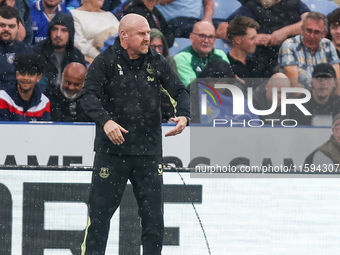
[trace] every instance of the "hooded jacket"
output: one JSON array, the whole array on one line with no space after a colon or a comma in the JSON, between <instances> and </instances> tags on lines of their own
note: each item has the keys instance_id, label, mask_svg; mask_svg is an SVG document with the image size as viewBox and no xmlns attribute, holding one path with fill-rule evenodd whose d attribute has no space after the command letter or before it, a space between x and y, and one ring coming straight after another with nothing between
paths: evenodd
<instances>
[{"instance_id":1,"label":"hooded jacket","mask_svg":"<svg viewBox=\"0 0 340 255\"><path fill-rule=\"evenodd\" d=\"M47 85L53 87L60 84L55 84L55 80L59 74L57 66L54 64L55 60L54 49L52 45L51 35L51 31L52 27L56 24L63 24L67 27L69 34L69 40L66 49L65 55L62 61L61 66L61 73L68 63L74 62L78 62L84 65L86 65L83 54L76 48L74 46L74 36L75 30L72 16L70 14L59 12L54 16L49 25L48 32L48 38L34 45L33 48L35 51L44 56L46 65L46 70L43 77L46 81Z\"/></svg>"}]
</instances>

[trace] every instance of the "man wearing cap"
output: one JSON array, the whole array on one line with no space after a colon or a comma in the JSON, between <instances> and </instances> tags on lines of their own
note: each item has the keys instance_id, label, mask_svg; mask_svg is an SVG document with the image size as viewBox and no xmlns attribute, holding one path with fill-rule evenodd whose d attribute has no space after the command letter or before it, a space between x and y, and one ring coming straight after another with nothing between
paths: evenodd
<instances>
[{"instance_id":1,"label":"man wearing cap","mask_svg":"<svg viewBox=\"0 0 340 255\"><path fill-rule=\"evenodd\" d=\"M313 115L305 115L294 105L292 108L292 113L291 117L297 121L299 125L326 126L330 126L332 122L332 117L340 112L340 97L334 94L335 89L337 85L336 74L334 69L332 65L327 63L323 63L316 66L312 74L313 80L312 78L311 99L303 106ZM301 97L305 97L302 94Z\"/></svg>"},{"instance_id":2,"label":"man wearing cap","mask_svg":"<svg viewBox=\"0 0 340 255\"><path fill-rule=\"evenodd\" d=\"M340 164L340 113L339 113L333 118L332 131L333 133L328 141L319 147L310 154L306 159L304 163L307 164L312 164L316 166L316 167L320 166L321 167L326 167L326 169L332 164Z\"/></svg>"}]
</instances>

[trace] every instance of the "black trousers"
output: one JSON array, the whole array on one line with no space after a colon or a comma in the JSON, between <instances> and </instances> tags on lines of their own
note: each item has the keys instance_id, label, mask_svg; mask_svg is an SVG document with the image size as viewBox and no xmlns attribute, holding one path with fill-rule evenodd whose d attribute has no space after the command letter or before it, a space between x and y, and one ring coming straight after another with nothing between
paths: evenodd
<instances>
[{"instance_id":1,"label":"black trousers","mask_svg":"<svg viewBox=\"0 0 340 255\"><path fill-rule=\"evenodd\" d=\"M129 179L133 187L133 191L139 207L138 213L141 218L142 228L142 232L141 239L143 247L143 255L160 255L162 248L164 232L163 209L163 183L161 161L161 156L137 156L115 155L103 153L96 153L94 164L94 171L92 175L92 184L89 199L89 216L88 225L85 231L84 241L81 248L82 255L104 255L106 247L111 217L119 206L125 187Z\"/></svg>"}]
</instances>

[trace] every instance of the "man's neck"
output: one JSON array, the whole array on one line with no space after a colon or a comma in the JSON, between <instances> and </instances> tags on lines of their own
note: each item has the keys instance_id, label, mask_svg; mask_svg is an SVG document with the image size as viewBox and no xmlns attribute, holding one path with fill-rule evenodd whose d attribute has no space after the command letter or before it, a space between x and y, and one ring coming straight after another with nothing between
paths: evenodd
<instances>
[{"instance_id":1,"label":"man's neck","mask_svg":"<svg viewBox=\"0 0 340 255\"><path fill-rule=\"evenodd\" d=\"M33 93L33 88L32 90L25 92L27 91L23 91L19 88L19 85L17 85L18 87L17 87L19 95L20 96L22 100L27 101L29 101L30 100Z\"/></svg>"},{"instance_id":2,"label":"man's neck","mask_svg":"<svg viewBox=\"0 0 340 255\"><path fill-rule=\"evenodd\" d=\"M232 47L231 51L229 53L233 58L239 61L245 65L246 63L247 53L241 50L237 49L233 47Z\"/></svg>"},{"instance_id":3,"label":"man's neck","mask_svg":"<svg viewBox=\"0 0 340 255\"><path fill-rule=\"evenodd\" d=\"M340 44L336 44L334 40L332 42L335 47L339 52L340 50Z\"/></svg>"},{"instance_id":4,"label":"man's neck","mask_svg":"<svg viewBox=\"0 0 340 255\"><path fill-rule=\"evenodd\" d=\"M66 45L64 48L56 49L53 50L56 52L61 53L66 51Z\"/></svg>"},{"instance_id":5,"label":"man's neck","mask_svg":"<svg viewBox=\"0 0 340 255\"><path fill-rule=\"evenodd\" d=\"M55 13L58 6L54 7L51 8L46 6L44 2L42 0L42 4L44 8L44 12L47 14L54 14Z\"/></svg>"},{"instance_id":6,"label":"man's neck","mask_svg":"<svg viewBox=\"0 0 340 255\"><path fill-rule=\"evenodd\" d=\"M142 1L144 4L148 9L148 10L152 11L157 4L157 1L150 1L142 0Z\"/></svg>"}]
</instances>

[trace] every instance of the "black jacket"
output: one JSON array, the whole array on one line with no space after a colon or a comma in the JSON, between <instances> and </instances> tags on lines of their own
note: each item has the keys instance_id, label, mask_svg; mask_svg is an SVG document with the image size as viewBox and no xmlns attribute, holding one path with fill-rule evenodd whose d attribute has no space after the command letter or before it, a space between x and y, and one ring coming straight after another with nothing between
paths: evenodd
<instances>
[{"instance_id":1,"label":"black jacket","mask_svg":"<svg viewBox=\"0 0 340 255\"><path fill-rule=\"evenodd\" d=\"M47 78L47 82L48 86L56 86L52 84L54 80L58 74L58 70L57 68L51 59L56 57L52 54L54 53L54 49L52 45L51 36L51 30L52 26L59 22L63 22L66 26L69 32L70 36L69 42L67 46L65 56L62 62L61 67L62 71L66 66L66 65L72 62L77 62L81 63L85 66L86 65L83 54L78 49L73 46L73 41L75 30L72 16L66 13L58 12L53 18L49 24L48 33L48 38L34 45L33 48L36 52L44 56L46 65L45 72L43 76Z\"/></svg>"},{"instance_id":2,"label":"black jacket","mask_svg":"<svg viewBox=\"0 0 340 255\"><path fill-rule=\"evenodd\" d=\"M141 0L132 0L127 9L123 12L125 16L126 15L131 13L135 13L140 15L146 18L149 24L150 28L156 28L160 30L163 34L164 35L167 42L169 48L173 46L174 40L174 36L173 31L171 27L167 22L162 14L156 7L151 11L149 10ZM156 20L158 20L159 24L157 24Z\"/></svg>"},{"instance_id":3,"label":"black jacket","mask_svg":"<svg viewBox=\"0 0 340 255\"><path fill-rule=\"evenodd\" d=\"M74 100L70 100L65 97L61 92L59 87L49 87L45 94L49 98L50 102L51 110L51 120L55 122L90 122L91 120L84 112L81 107L78 98Z\"/></svg>"},{"instance_id":4,"label":"black jacket","mask_svg":"<svg viewBox=\"0 0 340 255\"><path fill-rule=\"evenodd\" d=\"M105 153L128 155L161 155L162 151L160 98L160 83L177 102L177 116L189 116L189 95L187 90L179 78L174 72L164 57L151 48L147 54L143 55L137 60L131 61L126 51L121 46L118 37L114 44L108 48L96 58L90 66L80 98L81 105L85 112L97 124L95 144L95 151ZM114 145L106 135L103 129L104 124L111 119L130 132L127 134L123 134L125 141L122 145Z\"/></svg>"}]
</instances>

